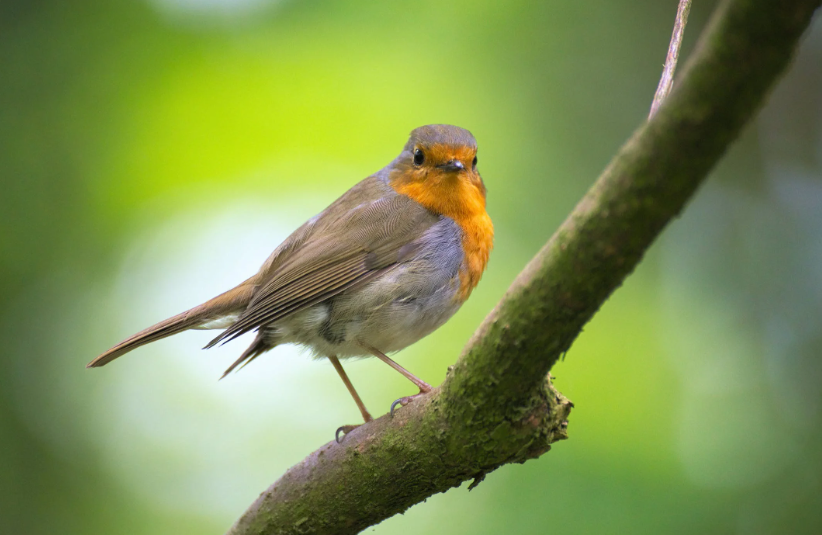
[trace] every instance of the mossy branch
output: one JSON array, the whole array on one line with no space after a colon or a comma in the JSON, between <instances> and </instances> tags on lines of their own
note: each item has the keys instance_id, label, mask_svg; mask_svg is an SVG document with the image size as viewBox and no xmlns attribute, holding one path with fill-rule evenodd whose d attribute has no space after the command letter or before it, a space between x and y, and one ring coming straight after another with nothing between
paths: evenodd
<instances>
[{"instance_id":1,"label":"mossy branch","mask_svg":"<svg viewBox=\"0 0 822 535\"><path fill-rule=\"evenodd\" d=\"M526 461L547 452L552 442L565 438L570 402L552 388L545 375L602 304L636 266L665 225L678 214L717 161L761 105L771 87L790 62L799 39L822 0L726 0L719 6L683 71L679 82L656 114L631 137L561 227L512 284L504 298L484 321L439 389L396 412L393 418L385 416L350 432L341 444L329 443L292 468L259 497L230 530L231 535L300 533L339 534L355 533L471 478L477 483L487 473L506 463Z\"/></svg>"}]
</instances>

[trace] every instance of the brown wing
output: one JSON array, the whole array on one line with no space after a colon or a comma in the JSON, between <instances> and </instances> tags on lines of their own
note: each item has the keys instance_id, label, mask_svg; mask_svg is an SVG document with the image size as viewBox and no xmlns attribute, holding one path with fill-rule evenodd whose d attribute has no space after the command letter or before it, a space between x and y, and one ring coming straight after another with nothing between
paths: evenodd
<instances>
[{"instance_id":1,"label":"brown wing","mask_svg":"<svg viewBox=\"0 0 822 535\"><path fill-rule=\"evenodd\" d=\"M438 220L437 216L409 198L401 195L394 195L377 201L364 202L329 215L314 224L322 228L315 230L299 247L291 251L287 258L282 258L260 283L247 308L233 325L209 343L207 347L232 339L330 298L356 285L366 282L391 266L409 257L413 252L413 242Z\"/></svg>"}]
</instances>

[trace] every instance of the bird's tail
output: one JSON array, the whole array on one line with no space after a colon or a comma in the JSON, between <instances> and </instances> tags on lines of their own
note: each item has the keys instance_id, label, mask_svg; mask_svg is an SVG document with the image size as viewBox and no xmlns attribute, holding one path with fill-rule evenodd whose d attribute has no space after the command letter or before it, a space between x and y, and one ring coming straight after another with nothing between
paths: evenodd
<instances>
[{"instance_id":1,"label":"bird's tail","mask_svg":"<svg viewBox=\"0 0 822 535\"><path fill-rule=\"evenodd\" d=\"M100 367L125 354L141 346L181 332L190 329L200 328L227 316L240 313L247 307L254 290L254 285L250 280L198 306L160 322L137 333L123 341L97 357L87 365L87 368Z\"/></svg>"}]
</instances>

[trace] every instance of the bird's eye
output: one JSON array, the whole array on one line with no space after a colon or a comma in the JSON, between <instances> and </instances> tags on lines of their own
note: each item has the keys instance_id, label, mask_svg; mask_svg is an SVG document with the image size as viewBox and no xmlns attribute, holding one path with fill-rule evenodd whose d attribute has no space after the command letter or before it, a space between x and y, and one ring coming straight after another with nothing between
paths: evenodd
<instances>
[{"instance_id":1,"label":"bird's eye","mask_svg":"<svg viewBox=\"0 0 822 535\"><path fill-rule=\"evenodd\" d=\"M413 161L414 165L419 166L424 162L424 155L420 148L418 148L414 150L414 154Z\"/></svg>"},{"instance_id":2,"label":"bird's eye","mask_svg":"<svg viewBox=\"0 0 822 535\"><path fill-rule=\"evenodd\" d=\"M476 155L474 156L472 164L473 168L476 168L478 160L477 156Z\"/></svg>"}]
</instances>

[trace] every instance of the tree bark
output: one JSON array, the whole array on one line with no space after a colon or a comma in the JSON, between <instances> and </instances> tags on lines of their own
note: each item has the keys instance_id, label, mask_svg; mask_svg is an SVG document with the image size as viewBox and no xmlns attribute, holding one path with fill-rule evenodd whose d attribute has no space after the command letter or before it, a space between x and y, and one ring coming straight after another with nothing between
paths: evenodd
<instances>
[{"instance_id":1,"label":"tree bark","mask_svg":"<svg viewBox=\"0 0 822 535\"><path fill-rule=\"evenodd\" d=\"M549 450L552 443L565 438L571 403L555 390L545 376L592 316L635 267L667 223L679 213L705 177L761 105L771 87L790 62L799 39L822 0L726 0L718 7L675 87L656 114L630 138L568 218L513 283L502 300L483 322L440 387L396 412L355 429L339 444L330 442L293 467L260 496L228 532L233 535L298 533L345 534L358 532L431 496L473 478L476 485L485 474L504 464L536 458Z\"/></svg>"}]
</instances>

